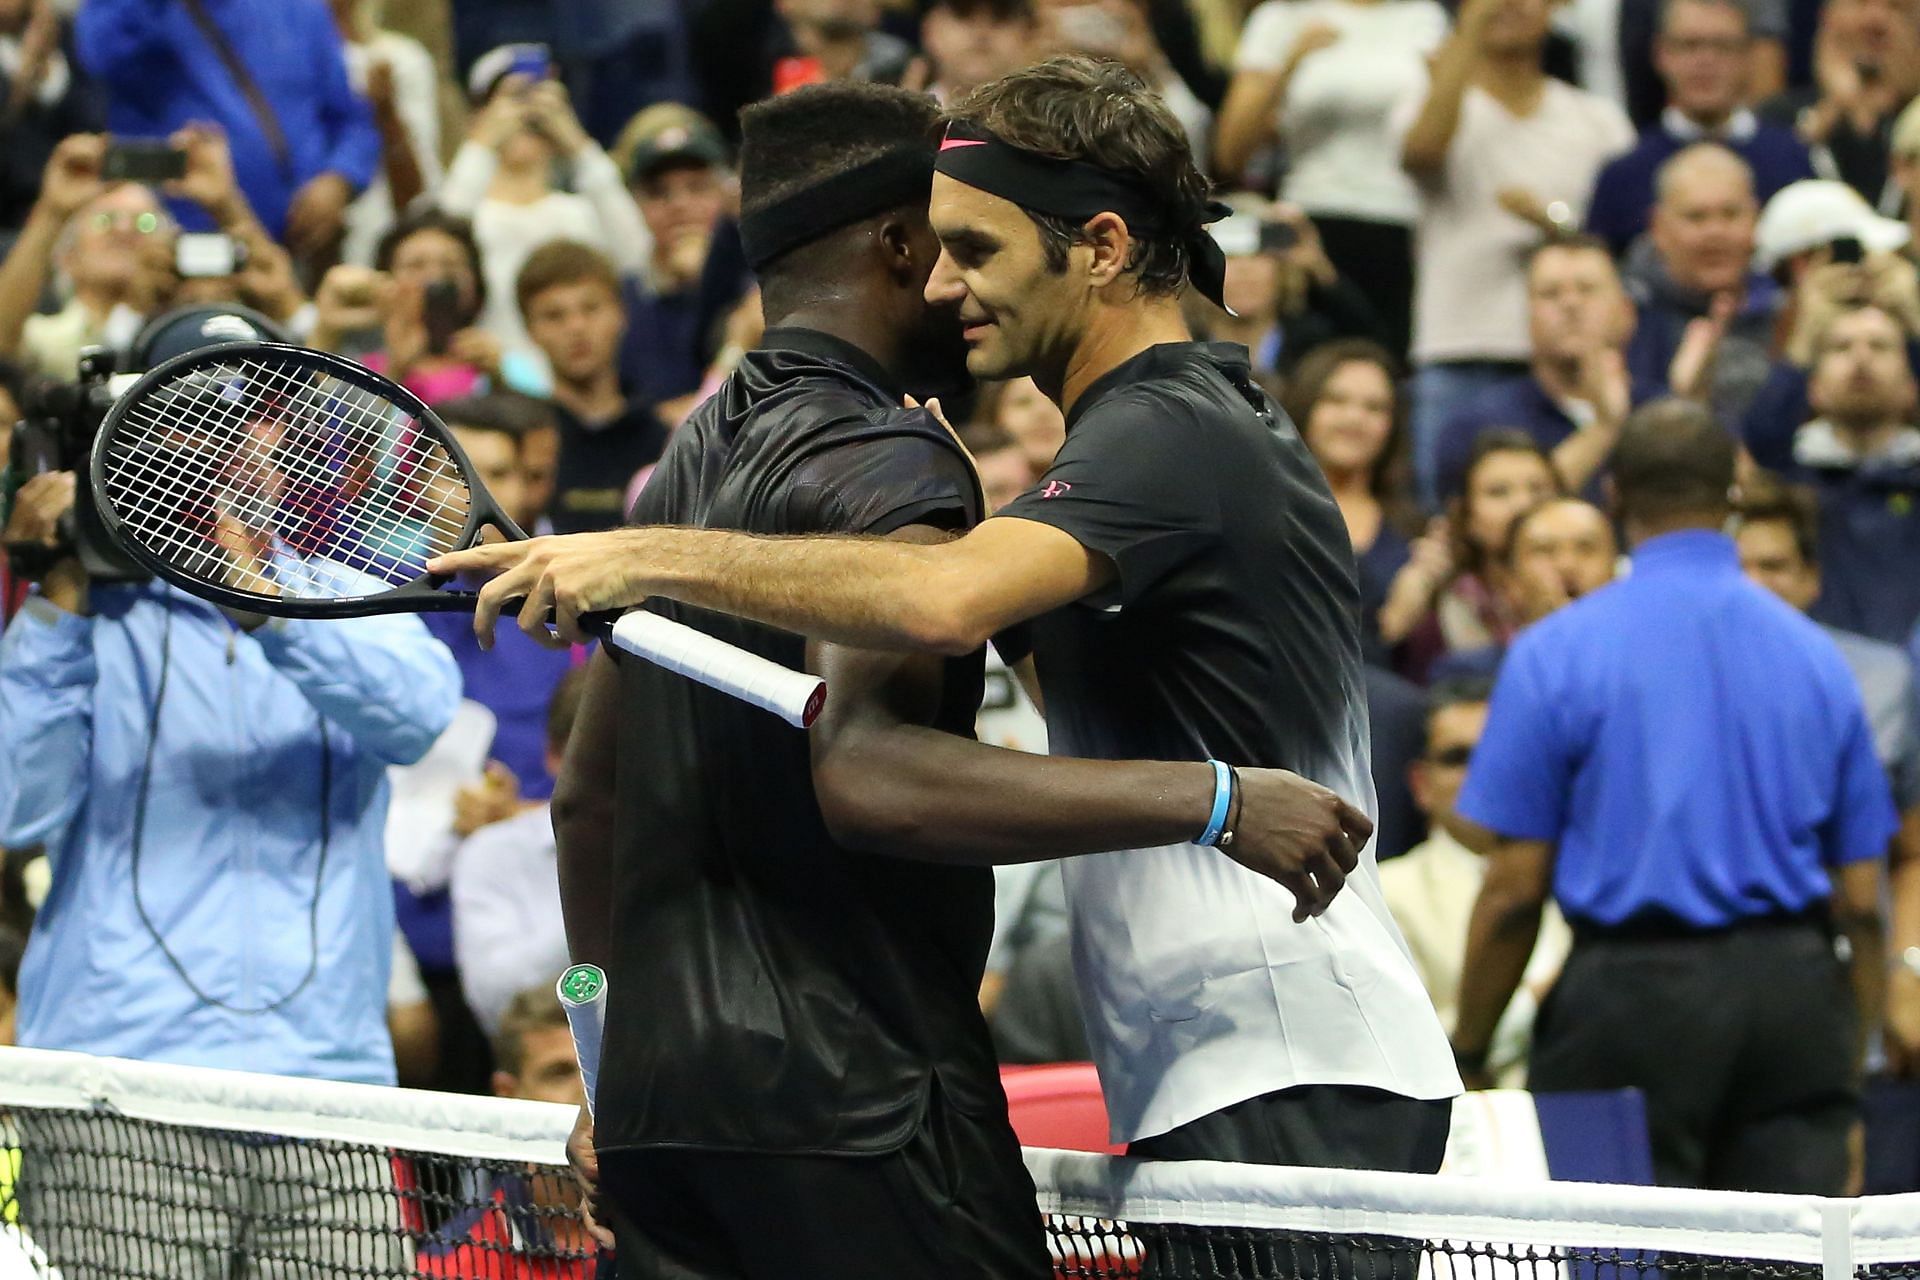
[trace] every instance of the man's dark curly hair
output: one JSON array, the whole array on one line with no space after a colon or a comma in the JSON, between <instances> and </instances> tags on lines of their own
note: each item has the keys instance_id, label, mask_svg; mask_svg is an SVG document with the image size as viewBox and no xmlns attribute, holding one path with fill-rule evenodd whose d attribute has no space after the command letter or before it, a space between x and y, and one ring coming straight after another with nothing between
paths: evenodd
<instances>
[{"instance_id":1,"label":"man's dark curly hair","mask_svg":"<svg viewBox=\"0 0 1920 1280\"><path fill-rule=\"evenodd\" d=\"M1187 283L1190 263L1186 237L1201 224L1208 201L1209 183L1196 166L1185 131L1159 97L1121 64L1077 56L1053 58L981 86L949 110L948 118L980 127L1013 146L1051 157L1089 162L1133 179L1164 211L1164 226L1152 231L1129 227L1136 245L1129 266L1144 293L1163 295L1175 293ZM1049 270L1065 271L1069 247L1086 239L1081 225L1070 219L1027 211L1039 229Z\"/></svg>"}]
</instances>

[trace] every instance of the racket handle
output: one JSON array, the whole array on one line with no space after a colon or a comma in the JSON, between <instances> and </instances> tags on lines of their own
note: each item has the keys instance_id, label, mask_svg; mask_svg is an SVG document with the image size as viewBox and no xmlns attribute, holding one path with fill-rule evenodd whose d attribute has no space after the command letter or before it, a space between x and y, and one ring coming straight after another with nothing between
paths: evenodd
<instances>
[{"instance_id":1,"label":"racket handle","mask_svg":"<svg viewBox=\"0 0 1920 1280\"><path fill-rule=\"evenodd\" d=\"M710 687L772 712L799 729L810 727L824 705L827 684L817 676L794 671L680 623L646 611L630 611L613 623L610 640L622 649Z\"/></svg>"},{"instance_id":2,"label":"racket handle","mask_svg":"<svg viewBox=\"0 0 1920 1280\"><path fill-rule=\"evenodd\" d=\"M556 992L565 1011L576 1052L589 1113L593 1113L604 1028L606 1003L606 976L599 967L591 965L574 965L564 972L556 984Z\"/></svg>"}]
</instances>

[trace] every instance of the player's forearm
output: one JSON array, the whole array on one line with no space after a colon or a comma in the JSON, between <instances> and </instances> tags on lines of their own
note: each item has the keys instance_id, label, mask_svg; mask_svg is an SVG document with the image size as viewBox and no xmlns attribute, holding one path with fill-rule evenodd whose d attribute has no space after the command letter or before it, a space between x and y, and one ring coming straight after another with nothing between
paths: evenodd
<instances>
[{"instance_id":1,"label":"player's forearm","mask_svg":"<svg viewBox=\"0 0 1920 1280\"><path fill-rule=\"evenodd\" d=\"M648 593L727 613L817 639L869 649L916 649L961 655L979 647L993 630L992 623L967 616L968 583L946 569L941 548L873 538L818 537L764 538L724 531L671 528L629 530L640 584Z\"/></svg>"},{"instance_id":2,"label":"player's forearm","mask_svg":"<svg viewBox=\"0 0 1920 1280\"><path fill-rule=\"evenodd\" d=\"M860 736L815 765L815 784L823 814L838 840L875 853L955 864L998 865L1098 852L1160 846L1193 840L1206 827L1214 799L1214 772L1205 762L1097 761L1039 756L990 746L928 728L900 725Z\"/></svg>"}]
</instances>

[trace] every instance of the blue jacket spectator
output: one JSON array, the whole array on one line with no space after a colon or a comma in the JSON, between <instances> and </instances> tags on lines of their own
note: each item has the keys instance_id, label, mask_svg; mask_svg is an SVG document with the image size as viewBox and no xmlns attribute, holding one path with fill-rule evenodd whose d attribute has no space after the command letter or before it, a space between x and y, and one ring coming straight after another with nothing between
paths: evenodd
<instances>
[{"instance_id":1,"label":"blue jacket spectator","mask_svg":"<svg viewBox=\"0 0 1920 1280\"><path fill-rule=\"evenodd\" d=\"M85 0L75 18L76 43L84 69L108 87L108 126L116 136L165 138L193 121L215 122L227 133L240 186L264 226L303 254L340 229L347 200L370 184L380 160L380 141L370 108L350 87L340 38L324 0L91 0ZM259 94L260 112L194 15L197 5L218 29ZM195 209L179 210L184 226L203 226Z\"/></svg>"},{"instance_id":2,"label":"blue jacket spectator","mask_svg":"<svg viewBox=\"0 0 1920 1280\"><path fill-rule=\"evenodd\" d=\"M1742 104L1754 71L1755 45L1748 8L1737 0L1682 0L1664 5L1660 13L1661 29L1653 46L1653 64L1665 88L1667 104L1657 123L1646 129L1633 149L1610 162L1600 173L1587 212L1586 230L1605 240L1618 256L1645 230L1656 196L1656 176L1665 161L1688 145L1701 140L1717 141L1735 152L1750 165L1761 201L1792 181L1813 176L1808 150L1789 128L1761 121Z\"/></svg>"},{"instance_id":3,"label":"blue jacket spectator","mask_svg":"<svg viewBox=\"0 0 1920 1280\"><path fill-rule=\"evenodd\" d=\"M215 607L159 585L93 587L89 617L33 597L0 639L0 845L46 844L54 875L22 968L19 1039L25 1045L165 1062L387 1084L396 1078L385 1013L394 924L382 843L389 764L417 760L451 718L460 690L454 661L414 617L269 622L248 634Z\"/></svg>"}]
</instances>

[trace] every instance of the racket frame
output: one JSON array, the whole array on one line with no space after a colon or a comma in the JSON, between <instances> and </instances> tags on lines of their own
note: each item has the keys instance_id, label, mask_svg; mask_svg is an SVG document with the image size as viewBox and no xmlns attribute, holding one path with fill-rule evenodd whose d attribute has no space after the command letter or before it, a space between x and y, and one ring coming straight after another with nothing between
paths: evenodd
<instances>
[{"instance_id":1,"label":"racket frame","mask_svg":"<svg viewBox=\"0 0 1920 1280\"><path fill-rule=\"evenodd\" d=\"M473 465L446 423L416 395L394 381L342 356L281 343L235 342L203 348L169 359L145 374L115 401L100 425L90 457L89 476L96 507L108 532L135 560L157 576L211 603L242 612L293 618L337 619L412 612L473 612L478 592L446 588L447 576L426 574L376 594L328 599L268 596L237 590L182 571L149 548L127 529L118 505L107 491L108 454L128 416L157 390L201 370L257 357L322 373L386 401L407 414L448 454L470 494L467 520L448 552L477 545L482 530L491 525L514 542L528 538L475 476Z\"/></svg>"}]
</instances>

